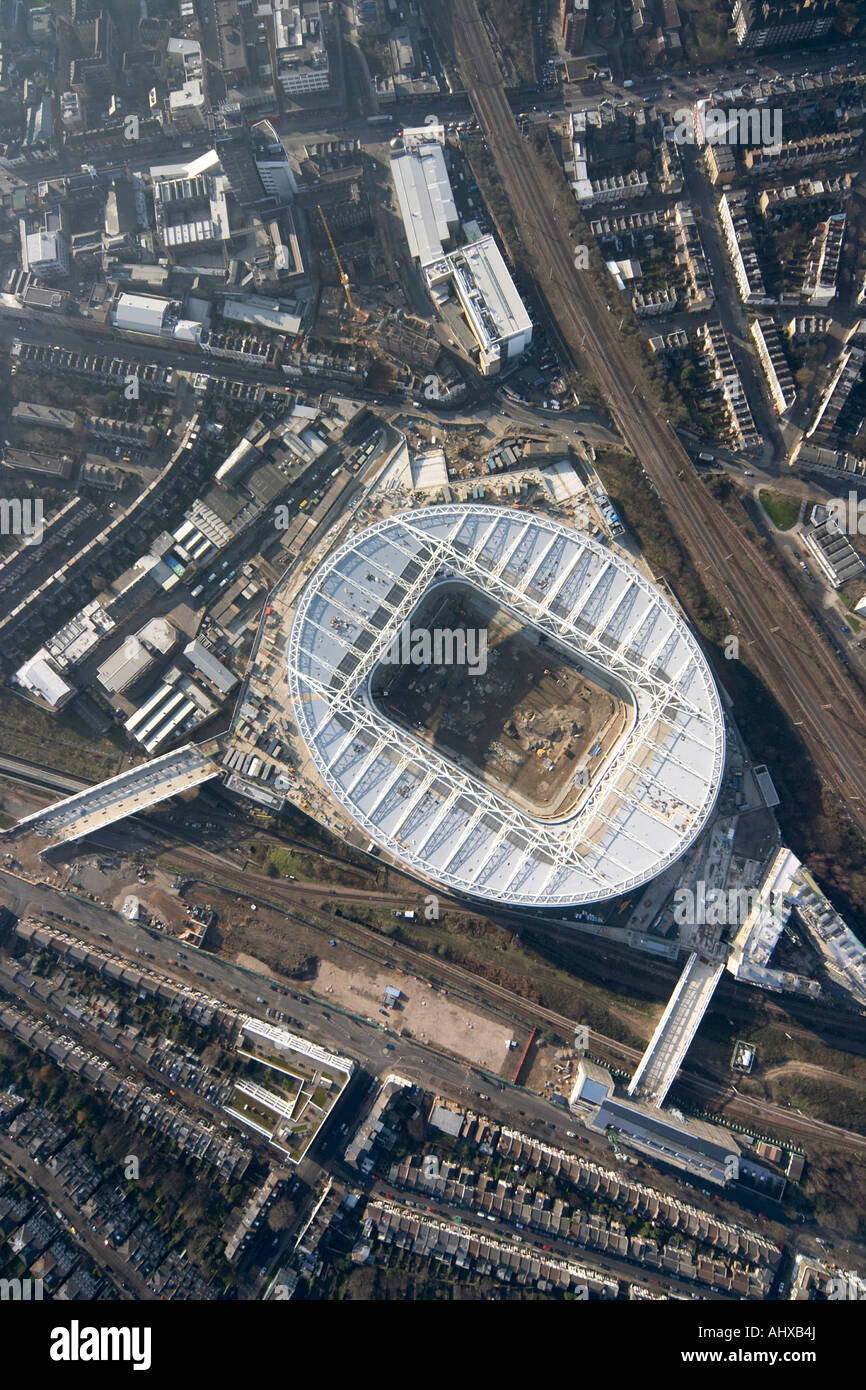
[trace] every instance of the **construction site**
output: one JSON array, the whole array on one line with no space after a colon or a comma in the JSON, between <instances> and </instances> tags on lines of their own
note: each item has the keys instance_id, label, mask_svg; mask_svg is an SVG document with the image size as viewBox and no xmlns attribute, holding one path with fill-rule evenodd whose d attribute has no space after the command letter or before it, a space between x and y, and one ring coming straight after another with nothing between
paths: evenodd
<instances>
[{"instance_id":1,"label":"construction site","mask_svg":"<svg viewBox=\"0 0 866 1390\"><path fill-rule=\"evenodd\" d=\"M471 658L474 644L485 652L474 671L470 659L462 663L379 664L371 679L371 693L395 722L417 732L423 740L536 818L551 820L570 814L590 792L594 770L603 766L611 749L620 741L634 714L633 702L625 688L584 660L580 664L539 631L525 625L508 609L489 600L471 585L450 582L430 590L413 616L413 627L426 631L455 633ZM473 633L484 639L473 644Z\"/></svg>"}]
</instances>

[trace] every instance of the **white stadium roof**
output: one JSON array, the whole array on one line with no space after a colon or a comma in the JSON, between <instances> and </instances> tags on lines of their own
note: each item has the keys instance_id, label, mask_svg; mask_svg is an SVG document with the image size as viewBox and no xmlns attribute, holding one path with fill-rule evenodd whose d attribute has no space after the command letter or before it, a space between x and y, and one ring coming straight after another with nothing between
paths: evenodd
<instances>
[{"instance_id":1,"label":"white stadium roof","mask_svg":"<svg viewBox=\"0 0 866 1390\"><path fill-rule=\"evenodd\" d=\"M713 677L693 636L669 601L633 567L598 542L543 516L486 506L454 504L393 515L345 541L316 569L298 603L289 638L287 680L295 718L319 773L333 796L376 843L424 878L477 898L536 907L573 905L613 898L647 882L680 857L697 836L715 803L724 762L724 719ZM460 578L549 636L578 660L610 673L630 690L636 715L584 802L556 822L537 819L405 729L396 727L368 696L369 679L386 647L432 585Z\"/></svg>"}]
</instances>

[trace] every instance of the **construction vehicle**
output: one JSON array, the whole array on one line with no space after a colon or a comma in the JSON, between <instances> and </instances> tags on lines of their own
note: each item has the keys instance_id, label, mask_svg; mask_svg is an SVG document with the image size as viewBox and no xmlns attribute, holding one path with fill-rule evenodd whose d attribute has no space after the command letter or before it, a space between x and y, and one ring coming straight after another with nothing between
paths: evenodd
<instances>
[{"instance_id":1,"label":"construction vehicle","mask_svg":"<svg viewBox=\"0 0 866 1390\"><path fill-rule=\"evenodd\" d=\"M354 307L349 286L349 279L343 267L322 207L317 204L317 210L320 216L338 271L340 279L349 309L354 314Z\"/></svg>"},{"instance_id":2,"label":"construction vehicle","mask_svg":"<svg viewBox=\"0 0 866 1390\"><path fill-rule=\"evenodd\" d=\"M623 1163L627 1160L620 1147L617 1130L611 1126L608 1126L606 1132L607 1137L618 1162Z\"/></svg>"}]
</instances>

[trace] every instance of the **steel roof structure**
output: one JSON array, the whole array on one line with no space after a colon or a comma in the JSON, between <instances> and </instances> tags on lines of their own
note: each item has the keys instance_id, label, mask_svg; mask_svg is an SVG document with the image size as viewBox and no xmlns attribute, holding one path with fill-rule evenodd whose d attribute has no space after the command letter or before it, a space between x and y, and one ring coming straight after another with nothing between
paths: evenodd
<instances>
[{"instance_id":1,"label":"steel roof structure","mask_svg":"<svg viewBox=\"0 0 866 1390\"><path fill-rule=\"evenodd\" d=\"M481 505L448 504L394 515L345 540L314 572L297 605L287 648L287 681L295 720L325 786L372 840L424 879L480 899L534 907L574 905L611 899L644 884L678 859L696 838L715 804L724 764L724 719L714 679L696 641L670 602L638 571L604 546L545 516ZM537 818L388 718L370 699L370 676L387 647L433 585L457 579L469 584L556 642L572 659L619 681L630 692L635 714L582 803L554 822Z\"/></svg>"}]
</instances>

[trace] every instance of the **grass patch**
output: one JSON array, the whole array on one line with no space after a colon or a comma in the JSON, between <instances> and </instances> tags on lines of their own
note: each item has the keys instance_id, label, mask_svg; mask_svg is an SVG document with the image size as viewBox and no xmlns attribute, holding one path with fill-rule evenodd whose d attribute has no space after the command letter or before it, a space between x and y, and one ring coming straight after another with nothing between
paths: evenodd
<instances>
[{"instance_id":1,"label":"grass patch","mask_svg":"<svg viewBox=\"0 0 866 1390\"><path fill-rule=\"evenodd\" d=\"M295 850L272 843L253 842L250 847L251 858L270 877L292 878L308 882L324 882L358 887L370 885L370 875L359 868L341 864L333 860L310 853Z\"/></svg>"},{"instance_id":2,"label":"grass patch","mask_svg":"<svg viewBox=\"0 0 866 1390\"><path fill-rule=\"evenodd\" d=\"M759 492L759 499L763 507L778 530L789 531L796 523L800 514L801 498L785 492L762 488Z\"/></svg>"},{"instance_id":3,"label":"grass patch","mask_svg":"<svg viewBox=\"0 0 866 1390\"><path fill-rule=\"evenodd\" d=\"M277 846L269 846L267 852L265 863L274 867L280 876L287 877L306 878L313 877L312 867L308 862L308 857Z\"/></svg>"},{"instance_id":4,"label":"grass patch","mask_svg":"<svg viewBox=\"0 0 866 1390\"><path fill-rule=\"evenodd\" d=\"M118 746L110 736L97 740L73 714L52 715L27 701L4 690L0 690L0 749L9 756L31 761L92 783L98 782L118 772L122 755Z\"/></svg>"},{"instance_id":5,"label":"grass patch","mask_svg":"<svg viewBox=\"0 0 866 1390\"><path fill-rule=\"evenodd\" d=\"M855 1092L828 1082L788 1074L765 1083L766 1090L771 1100L777 1104L788 1103L794 1110L799 1108L812 1117L861 1134L866 1134L866 1097L860 1097Z\"/></svg>"}]
</instances>

